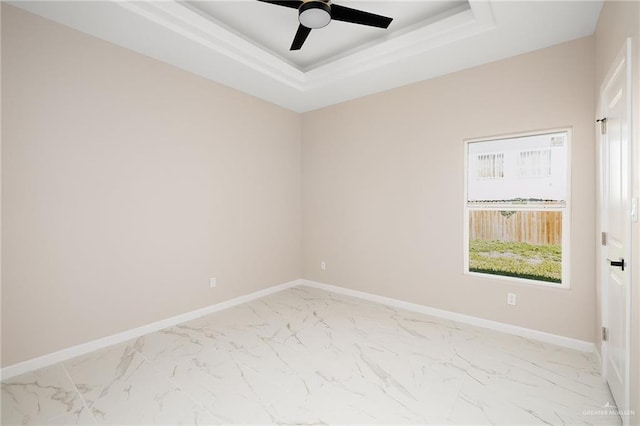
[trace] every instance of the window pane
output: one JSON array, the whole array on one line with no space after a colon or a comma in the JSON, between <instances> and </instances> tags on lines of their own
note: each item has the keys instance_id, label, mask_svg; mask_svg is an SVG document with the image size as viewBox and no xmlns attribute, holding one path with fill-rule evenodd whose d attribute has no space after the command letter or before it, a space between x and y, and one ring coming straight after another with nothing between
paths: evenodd
<instances>
[{"instance_id":1,"label":"window pane","mask_svg":"<svg viewBox=\"0 0 640 426\"><path fill-rule=\"evenodd\" d=\"M566 212L568 193L568 156L569 132L563 131L472 142L467 143L467 199L466 206L469 220L468 259L469 272L512 277L563 284L563 216Z\"/></svg>"},{"instance_id":2,"label":"window pane","mask_svg":"<svg viewBox=\"0 0 640 426\"><path fill-rule=\"evenodd\" d=\"M567 132L553 133L468 143L467 186L467 200L470 205L476 204L490 203L549 204L561 206L565 204L567 196Z\"/></svg>"},{"instance_id":3,"label":"window pane","mask_svg":"<svg viewBox=\"0 0 640 426\"><path fill-rule=\"evenodd\" d=\"M517 211L470 209L469 214L469 271L559 283L562 281L562 211L532 210Z\"/></svg>"}]
</instances>

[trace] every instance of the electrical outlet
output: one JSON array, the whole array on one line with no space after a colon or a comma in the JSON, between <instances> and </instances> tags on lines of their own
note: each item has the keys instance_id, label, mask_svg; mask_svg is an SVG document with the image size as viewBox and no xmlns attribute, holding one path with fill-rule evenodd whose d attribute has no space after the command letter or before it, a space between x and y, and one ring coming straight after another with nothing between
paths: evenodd
<instances>
[{"instance_id":1,"label":"electrical outlet","mask_svg":"<svg viewBox=\"0 0 640 426\"><path fill-rule=\"evenodd\" d=\"M514 293L508 293L507 298L507 304L515 306L516 304L516 294Z\"/></svg>"},{"instance_id":2,"label":"electrical outlet","mask_svg":"<svg viewBox=\"0 0 640 426\"><path fill-rule=\"evenodd\" d=\"M211 277L209 283L210 288L212 288L216 287L217 283L216 277Z\"/></svg>"},{"instance_id":3,"label":"electrical outlet","mask_svg":"<svg viewBox=\"0 0 640 426\"><path fill-rule=\"evenodd\" d=\"M321 261L320 264L321 270L326 270L326 263L325 261Z\"/></svg>"}]
</instances>

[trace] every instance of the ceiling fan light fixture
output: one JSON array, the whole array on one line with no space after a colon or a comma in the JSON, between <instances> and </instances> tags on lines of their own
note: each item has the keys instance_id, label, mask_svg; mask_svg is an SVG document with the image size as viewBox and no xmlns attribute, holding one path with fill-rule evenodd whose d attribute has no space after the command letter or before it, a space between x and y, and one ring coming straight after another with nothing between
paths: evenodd
<instances>
[{"instance_id":1,"label":"ceiling fan light fixture","mask_svg":"<svg viewBox=\"0 0 640 426\"><path fill-rule=\"evenodd\" d=\"M309 1L302 4L299 9L299 21L301 25L311 29L316 29L325 27L331 20L331 10L329 5L322 1Z\"/></svg>"}]
</instances>

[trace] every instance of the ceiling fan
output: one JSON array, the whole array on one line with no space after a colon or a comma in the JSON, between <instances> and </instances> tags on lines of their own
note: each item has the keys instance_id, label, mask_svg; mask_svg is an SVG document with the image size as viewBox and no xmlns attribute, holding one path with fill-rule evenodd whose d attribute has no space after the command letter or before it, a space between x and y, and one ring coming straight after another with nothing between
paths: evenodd
<instances>
[{"instance_id":1,"label":"ceiling fan","mask_svg":"<svg viewBox=\"0 0 640 426\"><path fill-rule=\"evenodd\" d=\"M340 21L382 28L387 28L393 19L391 18L367 12L338 5L333 3L329 0L257 0L263 2L299 10L298 11L299 26L291 46L289 50L299 50L302 46L312 29L317 29L327 26L331 20Z\"/></svg>"}]
</instances>

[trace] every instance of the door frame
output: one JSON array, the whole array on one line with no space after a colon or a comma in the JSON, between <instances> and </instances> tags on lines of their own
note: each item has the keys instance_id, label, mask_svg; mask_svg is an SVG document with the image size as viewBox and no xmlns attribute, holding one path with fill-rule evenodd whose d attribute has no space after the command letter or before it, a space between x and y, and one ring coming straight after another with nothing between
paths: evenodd
<instances>
[{"instance_id":1,"label":"door frame","mask_svg":"<svg viewBox=\"0 0 640 426\"><path fill-rule=\"evenodd\" d=\"M626 132L627 140L627 199L629 208L633 194L633 131L634 113L632 109L633 96L632 83L633 79L632 68L632 40L629 36L625 41L601 85L598 95L598 119L606 117L606 109L604 105L603 95L614 75L621 71L620 67L624 65L627 82L626 92L627 98L628 124ZM630 409L631 355L631 311L632 307L631 298L632 272L632 244L633 240L631 214L629 209L624 226L628 240L625 251L625 259L628 259L629 266L625 272L626 286L625 371L624 401L615 401L619 412L626 412ZM603 202L608 199L605 175L607 154L606 147L604 143L605 139L597 126L596 132L599 148L598 152L600 169L599 181L600 185L599 200L600 222L600 230L604 232L607 228L607 212ZM609 266L607 260L607 249L602 245L598 236L598 247L600 255L600 269L599 282L601 294L601 327L608 324L608 309L607 278ZM608 354L608 342L601 341L601 373L604 381L606 381ZM624 426L629 424L629 416L621 415Z\"/></svg>"}]
</instances>

